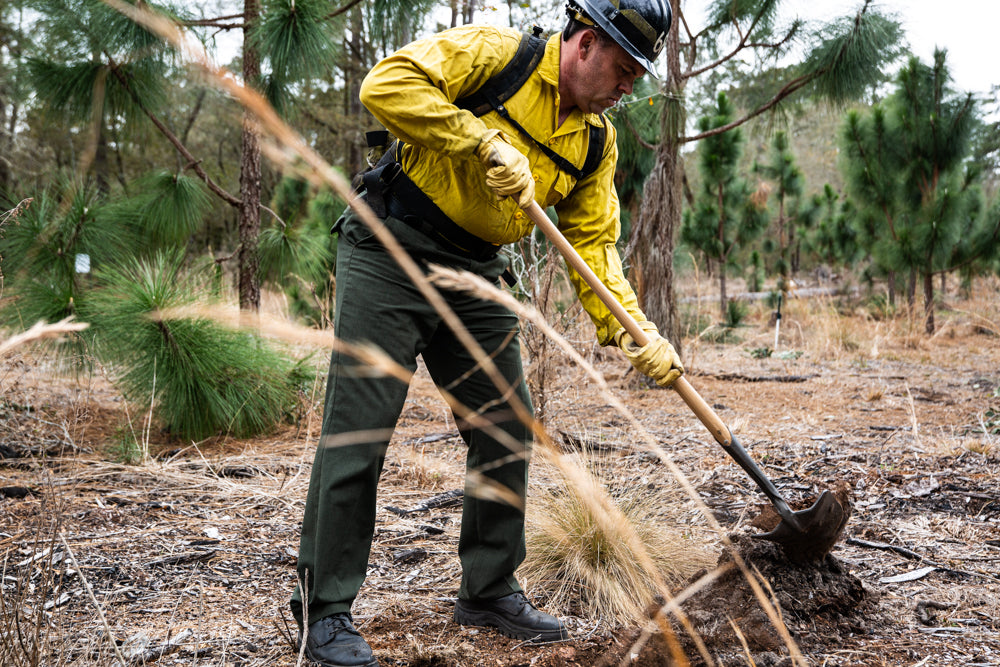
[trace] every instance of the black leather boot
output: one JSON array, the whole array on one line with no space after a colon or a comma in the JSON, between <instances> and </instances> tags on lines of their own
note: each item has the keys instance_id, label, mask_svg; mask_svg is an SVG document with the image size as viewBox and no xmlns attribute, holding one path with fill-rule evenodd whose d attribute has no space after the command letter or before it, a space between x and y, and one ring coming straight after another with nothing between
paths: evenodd
<instances>
[{"instance_id":1,"label":"black leather boot","mask_svg":"<svg viewBox=\"0 0 1000 667\"><path fill-rule=\"evenodd\" d=\"M309 625L305 651L305 656L310 660L324 667L377 667L378 663L369 646L354 627L351 615L345 612L326 617L314 622Z\"/></svg>"},{"instance_id":2,"label":"black leather boot","mask_svg":"<svg viewBox=\"0 0 1000 667\"><path fill-rule=\"evenodd\" d=\"M569 634L563 623L553 616L538 610L529 602L523 593L518 592L493 600L457 600L454 613L454 620L461 625L481 626L497 628L501 633L509 637L537 642L547 642L568 639Z\"/></svg>"}]
</instances>

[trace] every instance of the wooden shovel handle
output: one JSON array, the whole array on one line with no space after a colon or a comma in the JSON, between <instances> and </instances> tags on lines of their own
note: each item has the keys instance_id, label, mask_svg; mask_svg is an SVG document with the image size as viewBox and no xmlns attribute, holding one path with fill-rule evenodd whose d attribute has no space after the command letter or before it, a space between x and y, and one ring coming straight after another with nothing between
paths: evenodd
<instances>
[{"instance_id":1,"label":"wooden shovel handle","mask_svg":"<svg viewBox=\"0 0 1000 667\"><path fill-rule=\"evenodd\" d=\"M586 263L537 203L533 201L526 210L536 225L565 258L567 262L585 281L611 312L638 345L643 346L650 342L647 334ZM733 441L730 430L688 381L682 375L672 386L707 429L711 432L718 443L727 446Z\"/></svg>"}]
</instances>

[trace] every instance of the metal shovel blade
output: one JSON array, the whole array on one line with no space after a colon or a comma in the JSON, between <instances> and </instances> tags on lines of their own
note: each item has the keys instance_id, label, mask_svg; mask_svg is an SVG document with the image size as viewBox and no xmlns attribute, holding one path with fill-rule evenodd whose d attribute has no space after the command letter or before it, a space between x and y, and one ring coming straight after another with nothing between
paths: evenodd
<instances>
[{"instance_id":1,"label":"metal shovel blade","mask_svg":"<svg viewBox=\"0 0 1000 667\"><path fill-rule=\"evenodd\" d=\"M845 509L830 490L824 490L812 506L807 509L793 512L786 507L787 512L783 512L777 507L781 520L775 528L768 532L753 537L774 542L780 545L788 558L794 561L810 561L822 559L832 548L839 538L847 519Z\"/></svg>"},{"instance_id":2,"label":"metal shovel blade","mask_svg":"<svg viewBox=\"0 0 1000 667\"><path fill-rule=\"evenodd\" d=\"M810 508L793 512L773 483L750 456L730 430L728 441L721 439L718 444L746 471L768 498L780 518L778 525L771 531L753 536L780 544L789 560L799 562L820 560L830 551L840 536L848 518L847 511L834 494L825 489Z\"/></svg>"}]
</instances>

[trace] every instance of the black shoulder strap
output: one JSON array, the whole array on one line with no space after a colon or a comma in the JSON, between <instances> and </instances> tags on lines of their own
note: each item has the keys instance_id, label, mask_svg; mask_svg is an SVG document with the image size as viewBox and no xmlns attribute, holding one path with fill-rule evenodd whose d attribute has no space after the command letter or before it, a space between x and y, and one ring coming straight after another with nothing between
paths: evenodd
<instances>
[{"instance_id":1,"label":"black shoulder strap","mask_svg":"<svg viewBox=\"0 0 1000 667\"><path fill-rule=\"evenodd\" d=\"M492 77L478 90L465 97L455 100L456 106L470 111L478 117L484 115L509 99L520 89L538 66L544 54L546 41L537 35L541 32L536 29L531 35L522 34L518 48L513 58L505 65L503 69Z\"/></svg>"},{"instance_id":2,"label":"black shoulder strap","mask_svg":"<svg viewBox=\"0 0 1000 667\"><path fill-rule=\"evenodd\" d=\"M602 160L606 138L606 127L607 119L602 113L600 117L602 125L598 126L592 124L589 129L589 134L588 149L584 164L581 170L584 176L592 174L598 167Z\"/></svg>"},{"instance_id":3,"label":"black shoulder strap","mask_svg":"<svg viewBox=\"0 0 1000 667\"><path fill-rule=\"evenodd\" d=\"M523 126L511 117L504 104L521 88L538 66L545 50L546 40L539 37L540 31L536 28L531 35L523 34L516 52L512 59L477 91L455 101L456 106L470 111L478 117L494 110L514 126L518 131L537 145L540 150L562 170L579 180L593 173L600 164L604 149L606 137L605 117L601 116L602 126L590 126L587 154L582 169L577 167L543 143L534 138Z\"/></svg>"}]
</instances>

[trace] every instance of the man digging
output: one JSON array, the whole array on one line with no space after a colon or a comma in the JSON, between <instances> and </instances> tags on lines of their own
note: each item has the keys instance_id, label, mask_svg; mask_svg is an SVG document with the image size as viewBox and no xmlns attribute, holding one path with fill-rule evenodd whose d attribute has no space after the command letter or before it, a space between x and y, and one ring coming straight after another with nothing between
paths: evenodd
<instances>
[{"instance_id":1,"label":"man digging","mask_svg":"<svg viewBox=\"0 0 1000 667\"><path fill-rule=\"evenodd\" d=\"M533 202L555 207L563 234L651 339L640 348L575 272L570 272L580 300L595 324L599 344L618 346L637 369L667 387L684 372L675 350L641 313L614 246L620 231L618 199L612 182L617 159L614 128L601 115L653 67L672 20L667 0L569 0L567 27L545 41L508 29L466 25L411 43L376 65L362 83L361 101L399 141L364 179L366 202L418 263L443 265L471 271L495 283L506 273L507 261L498 250L530 234L534 225L522 209ZM502 394L361 220L349 213L339 223L335 333L342 341L374 341L398 364L414 372L420 355L435 383L490 426L483 429L455 415L468 450L467 479L459 544L462 577L453 617L458 624L493 627L518 640L553 641L569 637L563 623L529 603L514 575L525 554L523 511L532 432L511 407L518 401L530 411L530 400L523 376L515 315L501 305L457 292L442 295L512 388L515 398ZM306 638L305 656L326 667L378 665L371 649L352 624L351 606L364 580L374 530L377 486L388 443L404 404L408 386L396 379L369 374L353 359L334 350L327 385L324 417L305 506L292 611ZM480 499L476 484L502 489L520 499L520 504Z\"/></svg>"}]
</instances>

